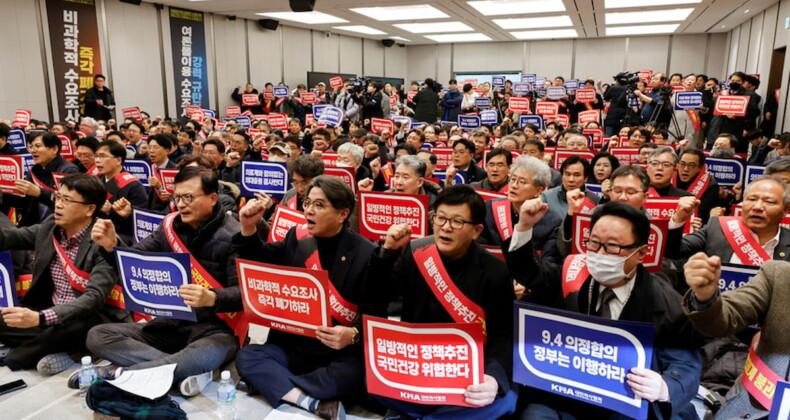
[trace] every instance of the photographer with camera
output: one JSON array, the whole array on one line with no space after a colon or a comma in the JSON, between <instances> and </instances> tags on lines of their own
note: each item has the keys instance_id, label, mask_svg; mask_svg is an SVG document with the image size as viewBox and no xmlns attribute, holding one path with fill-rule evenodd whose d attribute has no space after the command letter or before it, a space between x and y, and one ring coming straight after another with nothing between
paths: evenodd
<instances>
[{"instance_id":1,"label":"photographer with camera","mask_svg":"<svg viewBox=\"0 0 790 420\"><path fill-rule=\"evenodd\" d=\"M431 124L437 121L438 109L440 98L438 92L442 90L442 86L431 78L427 78L423 83L421 88L412 100L415 105L414 111L415 113L413 120L416 122L425 122Z\"/></svg>"},{"instance_id":2,"label":"photographer with camera","mask_svg":"<svg viewBox=\"0 0 790 420\"><path fill-rule=\"evenodd\" d=\"M667 77L665 73L658 72L652 75L650 85L652 88L651 92L646 95L638 89L633 92L644 104L641 115L641 123L645 124L649 122L654 122L657 127L667 127L671 119L672 106L669 99L673 91L673 88L667 86ZM658 115L654 115L656 108L662 106L660 105L665 104Z\"/></svg>"},{"instance_id":3,"label":"photographer with camera","mask_svg":"<svg viewBox=\"0 0 790 420\"><path fill-rule=\"evenodd\" d=\"M358 97L361 97L361 103L363 107L362 115L365 125L369 125L372 118L385 118L381 104L383 100L384 96L382 92L383 86L382 82L378 81L374 82L369 80L366 90L363 95L363 90L358 88L355 82L355 87Z\"/></svg>"},{"instance_id":4,"label":"photographer with camera","mask_svg":"<svg viewBox=\"0 0 790 420\"><path fill-rule=\"evenodd\" d=\"M339 87L334 103L335 106L343 110L344 113L343 122L344 127L347 131L349 122L358 122L360 114L361 98L357 95L357 91L353 84L347 81L342 87Z\"/></svg>"},{"instance_id":5,"label":"photographer with camera","mask_svg":"<svg viewBox=\"0 0 790 420\"><path fill-rule=\"evenodd\" d=\"M610 137L615 135L619 132L621 125L630 125L628 121L623 120L629 115L628 96L632 94L633 88L629 88L629 85L633 86L638 80L637 74L626 72L621 72L614 76L615 84L604 92L604 101L610 101L610 107L604 121L605 133L605 137Z\"/></svg>"}]
</instances>

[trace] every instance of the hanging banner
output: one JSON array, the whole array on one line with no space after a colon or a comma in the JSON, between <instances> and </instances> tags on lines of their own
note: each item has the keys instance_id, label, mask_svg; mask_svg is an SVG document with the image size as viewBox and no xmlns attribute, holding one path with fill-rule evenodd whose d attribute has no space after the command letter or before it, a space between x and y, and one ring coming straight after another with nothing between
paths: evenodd
<instances>
[{"instance_id":1,"label":"hanging banner","mask_svg":"<svg viewBox=\"0 0 790 420\"><path fill-rule=\"evenodd\" d=\"M182 253L146 252L125 248L116 248L115 253L120 279L124 294L124 301L128 310L156 317L196 321L196 316L192 307L187 305L179 293L180 286L191 283L191 266L189 254Z\"/></svg>"},{"instance_id":2,"label":"hanging banner","mask_svg":"<svg viewBox=\"0 0 790 420\"><path fill-rule=\"evenodd\" d=\"M653 324L611 320L519 302L514 302L514 350L513 378L515 382L614 411L635 419L646 419L649 402L636 396L627 382L627 374L635 367L649 370L651 365L654 330Z\"/></svg>"},{"instance_id":3,"label":"hanging banner","mask_svg":"<svg viewBox=\"0 0 790 420\"><path fill-rule=\"evenodd\" d=\"M400 224L408 224L412 230L412 239L425 237L428 233L428 195L415 195L379 192L359 192L360 234L364 237L376 241L385 239L389 227Z\"/></svg>"},{"instance_id":4,"label":"hanging banner","mask_svg":"<svg viewBox=\"0 0 790 420\"><path fill-rule=\"evenodd\" d=\"M86 91L93 87L93 76L102 72L97 14L94 0L48 0L46 2L54 78L58 113L61 121L78 121L84 112L83 99Z\"/></svg>"},{"instance_id":5,"label":"hanging banner","mask_svg":"<svg viewBox=\"0 0 790 420\"><path fill-rule=\"evenodd\" d=\"M422 324L411 324L363 315L363 325L364 349L366 365L367 389L369 393L419 404L470 406L465 400L464 393L469 385L482 383L484 379L483 331L480 323Z\"/></svg>"},{"instance_id":6,"label":"hanging banner","mask_svg":"<svg viewBox=\"0 0 790 420\"><path fill-rule=\"evenodd\" d=\"M171 46L172 50L175 86L176 106L177 116L185 116L186 105L194 105L203 108L209 108L207 61L205 38L204 16L202 12L193 11L169 7Z\"/></svg>"}]
</instances>

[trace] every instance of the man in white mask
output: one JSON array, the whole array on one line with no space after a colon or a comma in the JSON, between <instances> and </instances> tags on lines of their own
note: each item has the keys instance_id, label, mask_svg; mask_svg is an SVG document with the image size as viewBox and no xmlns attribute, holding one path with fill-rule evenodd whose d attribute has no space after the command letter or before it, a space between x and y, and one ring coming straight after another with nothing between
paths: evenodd
<instances>
[{"instance_id":1,"label":"man in white mask","mask_svg":"<svg viewBox=\"0 0 790 420\"><path fill-rule=\"evenodd\" d=\"M519 221L511 238L503 244L512 275L527 288L526 296L530 302L617 320L647 322L655 324L655 347L650 369L633 368L626 377L626 383L637 396L650 402L648 418L693 418L694 410L690 402L698 388L701 362L695 346L695 336L682 312L679 295L668 283L653 276L641 265L648 252L649 220L643 212L625 203L616 201L597 207L593 213L586 254L567 256L586 268L577 275L570 271L564 272L563 267L538 258L532 244L532 228L548 211L547 205L538 199L526 201L521 207ZM529 393L537 403L529 404L521 419L552 418L585 418L608 419L618 415L602 407L586 404L564 397L530 389Z\"/></svg>"}]
</instances>

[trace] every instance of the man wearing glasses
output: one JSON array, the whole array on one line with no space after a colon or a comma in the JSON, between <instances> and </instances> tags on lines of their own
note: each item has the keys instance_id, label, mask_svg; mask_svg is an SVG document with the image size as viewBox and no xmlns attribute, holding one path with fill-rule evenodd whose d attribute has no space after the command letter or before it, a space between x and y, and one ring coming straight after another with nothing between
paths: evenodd
<instances>
[{"instance_id":1,"label":"man wearing glasses","mask_svg":"<svg viewBox=\"0 0 790 420\"><path fill-rule=\"evenodd\" d=\"M480 181L469 184L474 188L497 192L507 193L508 189L509 171L510 166L513 160L512 154L507 150L498 148L492 150L486 156L486 165L487 177Z\"/></svg>"},{"instance_id":2,"label":"man wearing glasses","mask_svg":"<svg viewBox=\"0 0 790 420\"><path fill-rule=\"evenodd\" d=\"M70 355L80 356L85 352L85 338L90 328L98 324L130 320L128 312L119 308L119 302L110 298L117 277L114 269L98 251L98 245L91 241L90 234L96 215L106 198L106 190L97 177L85 174L73 174L62 178L58 191L53 193L54 213L40 224L20 229L12 228L0 230L0 250L35 250L36 258L31 286L20 299L20 306L3 309L0 324L0 341L13 348L2 360L2 364L14 370L36 367L41 374L52 375L63 371L73 363Z\"/></svg>"},{"instance_id":3,"label":"man wearing glasses","mask_svg":"<svg viewBox=\"0 0 790 420\"><path fill-rule=\"evenodd\" d=\"M660 146L649 154L647 160L647 173L650 180L650 188L647 196L656 198L661 197L680 197L691 196L692 194L673 185L672 183L678 159L676 154L669 146Z\"/></svg>"},{"instance_id":4,"label":"man wearing glasses","mask_svg":"<svg viewBox=\"0 0 790 420\"><path fill-rule=\"evenodd\" d=\"M473 159L476 148L475 144L471 141L463 139L459 139L453 143L453 163L447 168L446 172L445 187L452 186L455 175L460 172L464 177L466 185L474 182L481 181L487 177L486 171L474 164Z\"/></svg>"},{"instance_id":5,"label":"man wearing glasses","mask_svg":"<svg viewBox=\"0 0 790 420\"><path fill-rule=\"evenodd\" d=\"M700 200L699 213L703 225L707 224L710 217L711 210L716 207L719 201L719 185L710 173L708 173L705 163L705 156L702 151L693 149L687 149L680 153L676 176L672 179L672 184L677 187L690 193Z\"/></svg>"},{"instance_id":6,"label":"man wearing glasses","mask_svg":"<svg viewBox=\"0 0 790 420\"><path fill-rule=\"evenodd\" d=\"M527 301L616 320L647 322L655 324L655 349L649 369L632 368L626 377L626 383L637 396L649 402L650 418L693 418L694 409L690 402L697 392L701 367L700 357L694 346L693 333L684 316L680 305L681 297L668 282L653 277L641 264L648 252L649 221L645 213L623 202L610 202L596 208L592 215L590 236L586 243L587 253L568 257L575 259L574 263L586 267L577 273L537 257L532 241L533 228L549 209L539 198L522 204L520 219L513 236L503 245L512 274L525 285L537 285L528 296ZM533 401L522 415L521 419L572 418L590 418L603 419L615 417L614 413L602 407L587 404L564 397L526 388L524 393Z\"/></svg>"},{"instance_id":7,"label":"man wearing glasses","mask_svg":"<svg viewBox=\"0 0 790 420\"><path fill-rule=\"evenodd\" d=\"M384 244L372 254L368 270L366 298L378 316L387 317L386 305L399 296L403 297L402 321L412 323L455 323L468 322L460 313L468 311L484 322L487 339L484 349L485 374L482 383L468 386L464 395L466 402L474 407L427 405L405 402L377 396L373 397L389 409L414 418L440 414L450 418L491 419L500 418L515 411L516 396L511 387L510 376L512 360L512 303L515 298L512 279L504 262L486 251L475 242L484 229L485 204L480 196L468 185L456 185L447 188L439 194L433 206L432 224L434 235L411 241L411 228L407 225L395 225L389 229ZM431 260L456 296L463 295L471 305L451 306L438 290L430 286L436 282L425 267Z\"/></svg>"},{"instance_id":8,"label":"man wearing glasses","mask_svg":"<svg viewBox=\"0 0 790 420\"><path fill-rule=\"evenodd\" d=\"M107 140L99 144L96 154L96 167L99 173L99 178L104 184L107 191L107 200L101 210L111 218L116 224L119 237L128 243L132 243L133 227L130 223L130 218L132 207L145 208L148 201L147 192L141 182L135 177L127 172L123 171L123 163L126 158L126 149L120 143Z\"/></svg>"},{"instance_id":9,"label":"man wearing glasses","mask_svg":"<svg viewBox=\"0 0 790 420\"><path fill-rule=\"evenodd\" d=\"M190 254L191 268L200 272L213 287L205 288L199 284L188 284L180 287L179 293L186 304L195 308L197 322L158 318L143 324L106 325L98 326L89 332L86 344L91 352L112 362L114 366L100 369L99 376L108 380L116 377L120 370L117 366L132 370L148 368L175 363L174 381L184 396L195 396L211 381L213 371L233 359L239 347L239 341L230 325L224 319L224 313L242 311L242 302L237 282L236 259L237 255L231 244L231 237L240 231L239 223L229 214L222 211L218 196L219 183L215 172L210 169L197 167L185 167L176 175L174 193L170 198L178 211L168 215L156 231L140 242L132 245L133 249L152 252L181 252ZM114 224L106 219L96 223L91 232L91 239L102 248L101 253L115 265L114 247L119 245ZM69 378L69 387L77 387L77 373Z\"/></svg>"},{"instance_id":10,"label":"man wearing glasses","mask_svg":"<svg viewBox=\"0 0 790 420\"><path fill-rule=\"evenodd\" d=\"M169 204L169 193L165 188L160 169L173 169L177 167L174 162L168 159L168 155L173 146L175 137L169 134L158 134L150 137L148 141L149 149L149 154L152 165L152 175L147 179L152 190L148 197L148 208L157 211L166 211Z\"/></svg>"}]
</instances>

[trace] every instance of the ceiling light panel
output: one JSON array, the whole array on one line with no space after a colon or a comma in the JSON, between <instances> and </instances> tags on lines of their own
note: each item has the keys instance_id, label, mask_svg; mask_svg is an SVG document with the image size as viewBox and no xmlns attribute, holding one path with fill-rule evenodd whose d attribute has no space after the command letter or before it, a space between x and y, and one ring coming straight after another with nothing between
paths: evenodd
<instances>
[{"instance_id":1,"label":"ceiling light panel","mask_svg":"<svg viewBox=\"0 0 790 420\"><path fill-rule=\"evenodd\" d=\"M694 4L698 4L702 2L702 0L605 0L605 9L626 8L649 7L679 5Z\"/></svg>"},{"instance_id":2,"label":"ceiling light panel","mask_svg":"<svg viewBox=\"0 0 790 420\"><path fill-rule=\"evenodd\" d=\"M399 36L392 36L389 38L394 40L406 42L411 42L410 40Z\"/></svg>"},{"instance_id":3,"label":"ceiling light panel","mask_svg":"<svg viewBox=\"0 0 790 420\"><path fill-rule=\"evenodd\" d=\"M609 27L606 28L606 36L629 35L636 35L653 34L670 33L674 32L679 26L679 24L667 24L663 25L647 25L631 26Z\"/></svg>"},{"instance_id":4,"label":"ceiling light panel","mask_svg":"<svg viewBox=\"0 0 790 420\"><path fill-rule=\"evenodd\" d=\"M573 26L573 24L569 16L564 16L539 17L531 18L521 18L499 19L493 19L494 22L502 28L508 30L512 29L557 28Z\"/></svg>"},{"instance_id":5,"label":"ceiling light panel","mask_svg":"<svg viewBox=\"0 0 790 420\"><path fill-rule=\"evenodd\" d=\"M362 25L354 25L350 26L336 26L332 29L347 31L364 34L371 35L386 35L386 33L377 29Z\"/></svg>"},{"instance_id":6,"label":"ceiling light panel","mask_svg":"<svg viewBox=\"0 0 790 420\"><path fill-rule=\"evenodd\" d=\"M565 12L566 10L562 0L493 0L491 1L468 1L467 3L474 8L480 13L485 16L528 14L559 12Z\"/></svg>"},{"instance_id":7,"label":"ceiling light panel","mask_svg":"<svg viewBox=\"0 0 790 420\"><path fill-rule=\"evenodd\" d=\"M467 33L463 34L453 34L431 35L426 35L424 37L440 43L468 42L486 41L490 41L492 39L485 34L477 33Z\"/></svg>"},{"instance_id":8,"label":"ceiling light panel","mask_svg":"<svg viewBox=\"0 0 790 420\"><path fill-rule=\"evenodd\" d=\"M456 32L464 32L473 31L473 28L461 22L436 22L434 23L424 23L402 24L395 24L394 26L400 29L417 34L435 33Z\"/></svg>"},{"instance_id":9,"label":"ceiling light panel","mask_svg":"<svg viewBox=\"0 0 790 420\"><path fill-rule=\"evenodd\" d=\"M510 32L512 36L520 40L550 39L561 38L575 38L579 36L575 29L558 29L556 30L548 30L524 31Z\"/></svg>"},{"instance_id":10,"label":"ceiling light panel","mask_svg":"<svg viewBox=\"0 0 790 420\"><path fill-rule=\"evenodd\" d=\"M692 8L686 8L684 9L658 10L630 12L606 13L605 18L606 25L643 23L656 22L666 22L683 21L689 16L694 9Z\"/></svg>"},{"instance_id":11,"label":"ceiling light panel","mask_svg":"<svg viewBox=\"0 0 790 420\"><path fill-rule=\"evenodd\" d=\"M408 6L377 7L351 8L350 10L368 17L375 20L382 21L399 21L408 20L437 19L448 18L449 16L440 10L428 5L412 5Z\"/></svg>"},{"instance_id":12,"label":"ceiling light panel","mask_svg":"<svg viewBox=\"0 0 790 420\"><path fill-rule=\"evenodd\" d=\"M304 24L326 24L347 23L348 21L331 15L320 12L313 11L311 12L285 12L263 13L255 13L257 15Z\"/></svg>"}]
</instances>

